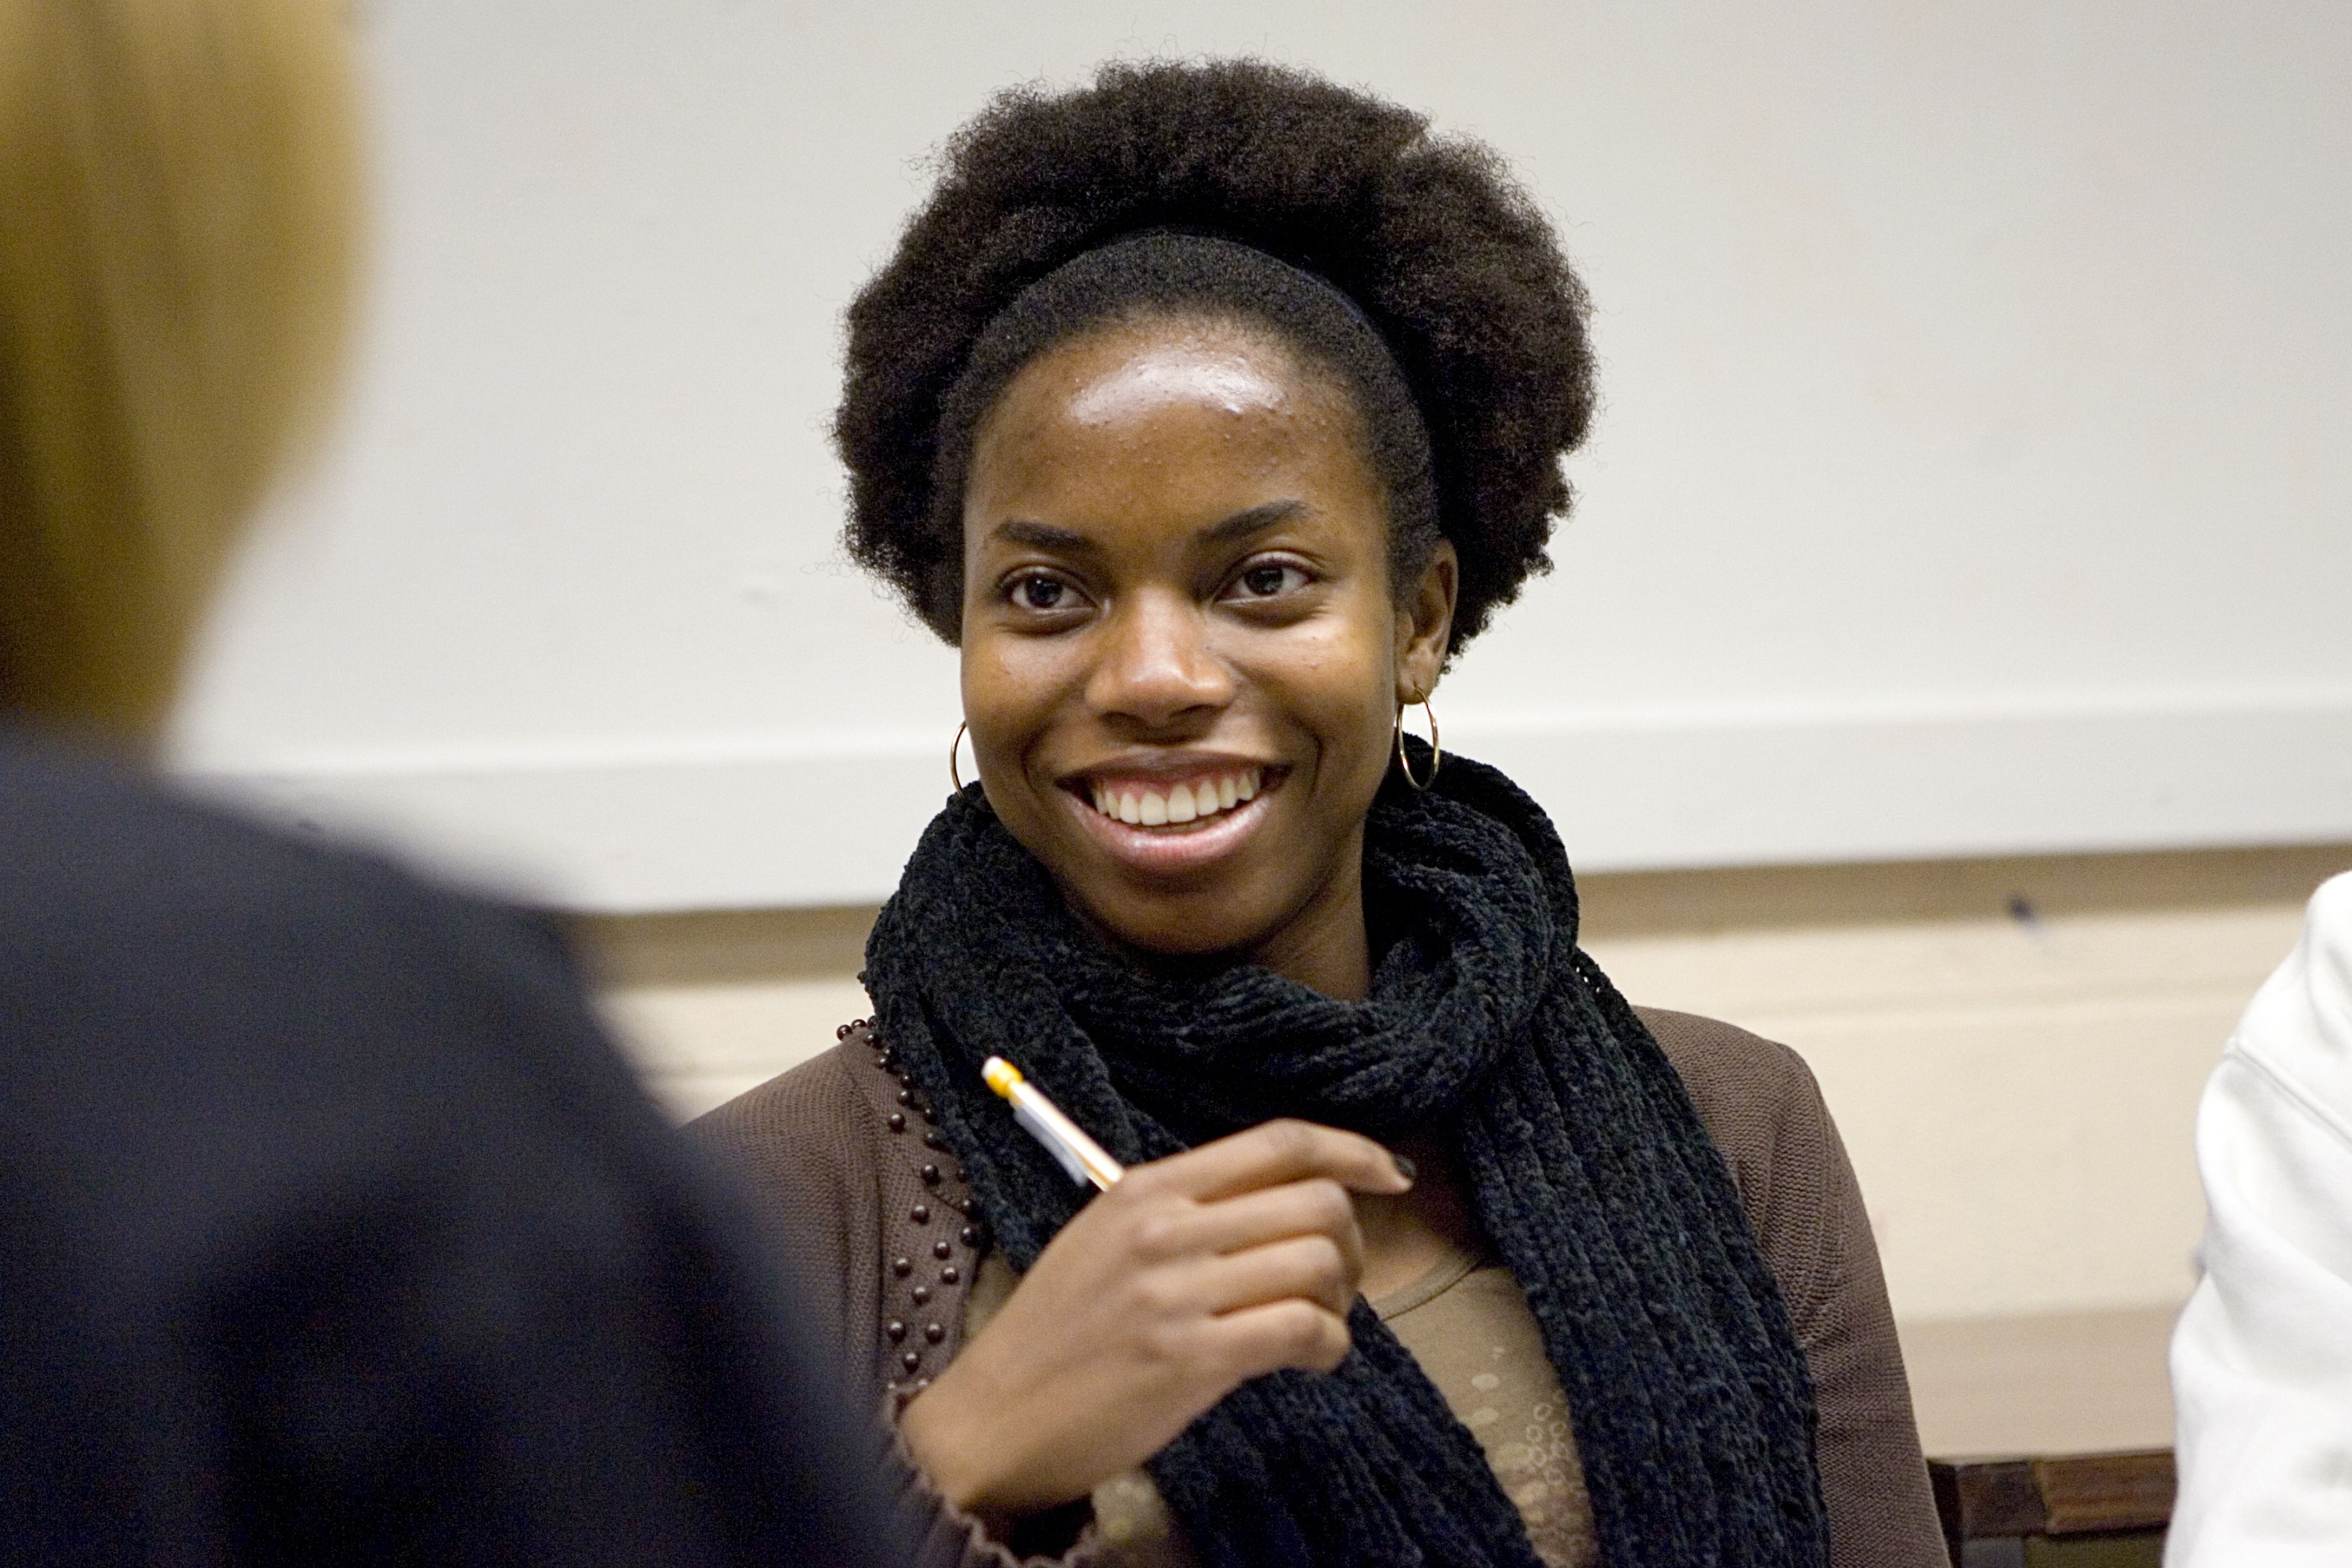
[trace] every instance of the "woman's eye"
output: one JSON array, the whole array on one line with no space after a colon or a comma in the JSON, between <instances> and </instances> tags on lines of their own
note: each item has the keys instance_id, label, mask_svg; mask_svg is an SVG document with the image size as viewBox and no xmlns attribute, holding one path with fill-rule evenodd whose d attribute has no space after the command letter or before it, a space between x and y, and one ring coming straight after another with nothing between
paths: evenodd
<instances>
[{"instance_id":1,"label":"woman's eye","mask_svg":"<svg viewBox=\"0 0 2352 1568\"><path fill-rule=\"evenodd\" d=\"M1013 586L1013 598L1020 607L1038 611L1050 611L1066 606L1071 596L1068 585L1059 579L1042 575L1032 575L1019 579Z\"/></svg>"},{"instance_id":2,"label":"woman's eye","mask_svg":"<svg viewBox=\"0 0 2352 1568\"><path fill-rule=\"evenodd\" d=\"M1265 563L1246 568L1235 581L1241 596L1260 598L1272 597L1305 585L1307 574L1296 567L1278 563Z\"/></svg>"}]
</instances>

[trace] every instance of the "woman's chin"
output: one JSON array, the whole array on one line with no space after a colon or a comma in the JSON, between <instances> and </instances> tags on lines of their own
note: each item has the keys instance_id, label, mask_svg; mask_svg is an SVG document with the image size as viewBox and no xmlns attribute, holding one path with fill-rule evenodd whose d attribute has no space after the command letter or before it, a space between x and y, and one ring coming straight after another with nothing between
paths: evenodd
<instances>
[{"instance_id":1,"label":"woman's chin","mask_svg":"<svg viewBox=\"0 0 2352 1568\"><path fill-rule=\"evenodd\" d=\"M1116 944L1147 956L1196 958L1252 948L1273 921L1253 919L1253 911L1269 900L1261 896L1238 852L1262 830L1264 797L1186 832L1171 833L1118 823L1076 802L1048 861L1065 897L1091 927Z\"/></svg>"},{"instance_id":2,"label":"woman's chin","mask_svg":"<svg viewBox=\"0 0 2352 1568\"><path fill-rule=\"evenodd\" d=\"M1196 961L1225 954L1246 954L1255 949L1265 934L1260 925L1235 920L1234 901L1212 892L1194 899L1171 900L1118 897L1080 906L1089 924L1117 945L1148 962L1157 959Z\"/></svg>"}]
</instances>

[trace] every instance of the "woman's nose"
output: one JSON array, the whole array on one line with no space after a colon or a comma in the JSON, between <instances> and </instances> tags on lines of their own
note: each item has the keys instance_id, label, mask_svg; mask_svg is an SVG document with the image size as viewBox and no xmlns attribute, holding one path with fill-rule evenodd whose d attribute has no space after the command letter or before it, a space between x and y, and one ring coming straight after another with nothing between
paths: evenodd
<instances>
[{"instance_id":1,"label":"woman's nose","mask_svg":"<svg viewBox=\"0 0 2352 1568\"><path fill-rule=\"evenodd\" d=\"M1213 715L1233 700L1234 683L1230 668L1208 647L1204 620L1196 605L1172 595L1139 595L1129 600L1104 628L1108 641L1088 685L1087 698L1097 712L1122 717L1155 729L1181 723L1188 718Z\"/></svg>"}]
</instances>

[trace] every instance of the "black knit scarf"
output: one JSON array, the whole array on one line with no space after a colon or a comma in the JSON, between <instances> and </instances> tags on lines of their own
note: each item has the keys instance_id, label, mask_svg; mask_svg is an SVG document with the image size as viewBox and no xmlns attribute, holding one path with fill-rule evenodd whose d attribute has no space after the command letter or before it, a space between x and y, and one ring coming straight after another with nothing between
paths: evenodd
<instances>
[{"instance_id":1,"label":"black knit scarf","mask_svg":"<svg viewBox=\"0 0 2352 1568\"><path fill-rule=\"evenodd\" d=\"M1568 1400L1605 1564L1823 1566L1828 1534L1812 1454L1813 1406L1804 1360L1727 1173L1671 1065L1622 997L1576 944L1577 898L1561 844L1542 811L1496 771L1451 756L1429 794L1405 790L1392 773L1369 819L1363 873L1376 974L1367 1001L1338 1002L1255 966L1205 963L1147 975L1104 947L1075 918L1046 875L970 786L933 820L870 937L866 977L883 1037L929 1098L1012 1265L1024 1270L1086 1199L981 1082L979 1065L992 1053L1012 1059L1122 1162L1160 1157L1280 1114L1300 1116L1383 1138L1441 1128L1471 1185L1484 1230L1524 1291ZM1211 1565L1535 1564L1527 1533L1476 1445L1408 1352L1360 1300L1350 1318L1355 1349L1335 1373L1276 1373L1237 1388L1153 1459L1151 1472L1198 1554Z\"/></svg>"}]
</instances>

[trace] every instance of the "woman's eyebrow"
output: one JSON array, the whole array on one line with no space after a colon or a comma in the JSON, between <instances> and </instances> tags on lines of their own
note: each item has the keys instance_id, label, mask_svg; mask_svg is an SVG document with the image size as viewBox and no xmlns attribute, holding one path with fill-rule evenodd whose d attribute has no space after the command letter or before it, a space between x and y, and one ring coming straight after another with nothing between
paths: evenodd
<instances>
[{"instance_id":1,"label":"woman's eyebrow","mask_svg":"<svg viewBox=\"0 0 2352 1568\"><path fill-rule=\"evenodd\" d=\"M1223 544L1245 538L1307 513L1310 510L1303 500L1288 499L1261 504L1228 517L1203 531L1200 540L1204 543Z\"/></svg>"},{"instance_id":2,"label":"woman's eyebrow","mask_svg":"<svg viewBox=\"0 0 2352 1568\"><path fill-rule=\"evenodd\" d=\"M1307 513L1311 509L1301 500L1286 499L1256 505L1222 520L1199 534L1200 543L1217 545L1241 540ZM1000 521L990 530L990 539L1014 545L1063 553L1088 552L1099 549L1095 541L1082 532L1025 519L1014 518Z\"/></svg>"},{"instance_id":3,"label":"woman's eyebrow","mask_svg":"<svg viewBox=\"0 0 2352 1568\"><path fill-rule=\"evenodd\" d=\"M1087 552L1097 548L1093 541L1083 533L1024 519L1010 519L999 522L990 531L990 537L997 541L1040 550L1066 553Z\"/></svg>"}]
</instances>

